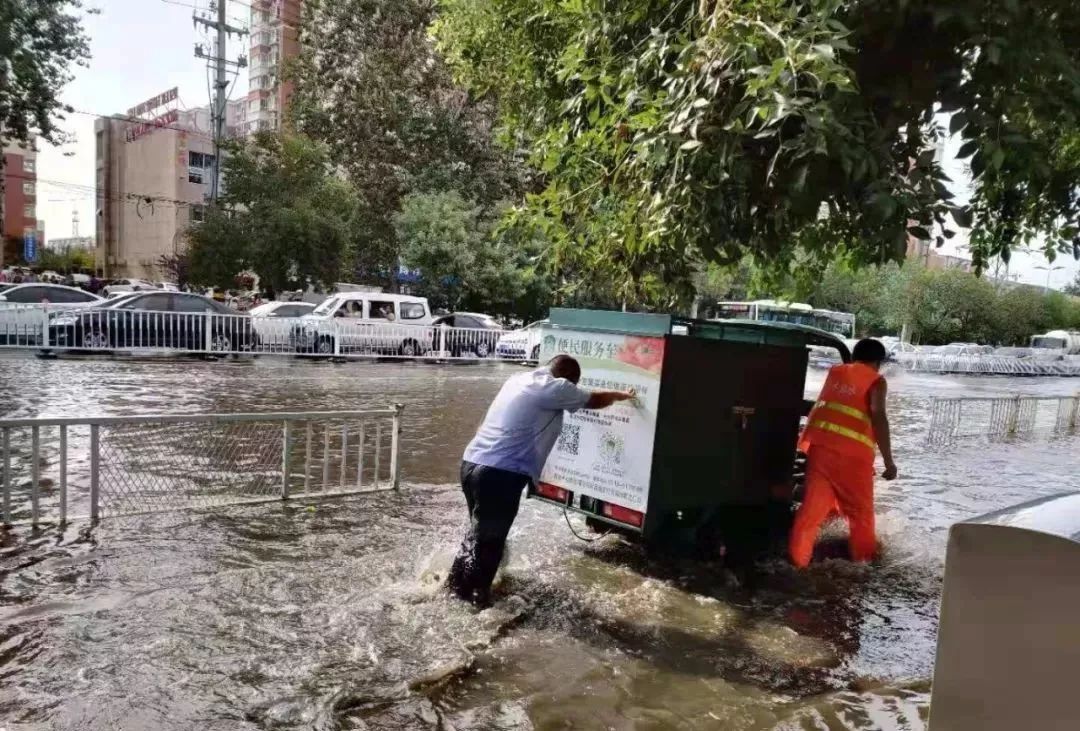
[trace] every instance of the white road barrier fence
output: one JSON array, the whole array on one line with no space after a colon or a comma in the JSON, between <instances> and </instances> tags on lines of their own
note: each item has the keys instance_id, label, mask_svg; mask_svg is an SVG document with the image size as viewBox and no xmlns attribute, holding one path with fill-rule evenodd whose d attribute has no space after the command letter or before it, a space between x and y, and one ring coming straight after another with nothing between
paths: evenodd
<instances>
[{"instance_id":1,"label":"white road barrier fence","mask_svg":"<svg viewBox=\"0 0 1080 731\"><path fill-rule=\"evenodd\" d=\"M999 398L937 398L933 403L927 442L932 445L942 445L968 438L985 438L996 440L1025 437L1037 434L1057 436L1075 435L1080 433L1080 394L1069 397L1033 397L1019 396Z\"/></svg>"},{"instance_id":2,"label":"white road barrier fence","mask_svg":"<svg viewBox=\"0 0 1080 731\"><path fill-rule=\"evenodd\" d=\"M44 352L119 353L150 351L212 355L295 355L324 358L388 358L446 360L495 360L498 341L508 330L459 328L442 325L417 325L346 318L327 319L255 317L244 314L221 314L210 312L163 312L96 307L79 309L23 305L0 308L0 347L29 348Z\"/></svg>"},{"instance_id":3,"label":"white road barrier fence","mask_svg":"<svg viewBox=\"0 0 1080 731\"><path fill-rule=\"evenodd\" d=\"M95 520L102 517L290 499L340 496L400 487L399 455L402 405L382 410L239 414L176 414L82 418L0 419L0 445L2 449L2 524L68 523L70 514Z\"/></svg>"}]
</instances>

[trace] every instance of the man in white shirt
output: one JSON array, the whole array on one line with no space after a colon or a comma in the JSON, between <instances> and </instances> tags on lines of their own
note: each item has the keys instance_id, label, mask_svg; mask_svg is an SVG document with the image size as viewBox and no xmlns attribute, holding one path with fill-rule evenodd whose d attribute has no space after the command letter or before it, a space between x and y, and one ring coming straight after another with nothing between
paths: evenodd
<instances>
[{"instance_id":1,"label":"man in white shirt","mask_svg":"<svg viewBox=\"0 0 1080 731\"><path fill-rule=\"evenodd\" d=\"M559 355L546 367L512 377L504 385L490 407L481 426L465 451L461 469L461 481L470 517L470 527L449 574L448 586L460 598L482 606L489 603L490 589L504 552L506 538L518 511L522 490L528 484L537 480L562 428L563 412L581 409L602 409L620 401L634 399L633 392L584 390L577 385L581 375L580 364L570 356Z\"/></svg>"}]
</instances>

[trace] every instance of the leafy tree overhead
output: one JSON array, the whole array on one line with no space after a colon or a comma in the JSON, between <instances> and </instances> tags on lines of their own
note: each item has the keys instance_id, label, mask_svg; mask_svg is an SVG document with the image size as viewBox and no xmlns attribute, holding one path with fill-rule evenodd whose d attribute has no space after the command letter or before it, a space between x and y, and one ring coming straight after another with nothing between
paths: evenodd
<instances>
[{"instance_id":1,"label":"leafy tree overhead","mask_svg":"<svg viewBox=\"0 0 1080 731\"><path fill-rule=\"evenodd\" d=\"M531 151L533 163L545 174L543 191L529 198L521 220L540 229L553 242L553 262L614 276L618 289L631 303L664 306L684 297L701 261L736 262L748 255L784 266L798 253L826 261L841 251L856 266L902 258L909 233L942 244L961 227L973 227L972 254L977 271L989 260L1041 235L1048 253L1068 252L1080 257L1080 126L1080 17L1066 0L913 0L903 3L880 0L443 0L434 32L457 76L473 93L498 103L503 138ZM949 133L961 137L959 153L974 177L970 206L955 203L937 148Z\"/></svg>"},{"instance_id":2,"label":"leafy tree overhead","mask_svg":"<svg viewBox=\"0 0 1080 731\"><path fill-rule=\"evenodd\" d=\"M297 129L326 144L332 160L355 187L365 204L365 238L388 255L396 254L398 243L393 219L406 196L416 193L456 190L486 209L521 189L526 180L514 153L492 144L490 103L478 103L454 84L427 30L435 14L435 0L307 0L301 25L301 54L290 71L297 84L291 107Z\"/></svg>"},{"instance_id":3,"label":"leafy tree overhead","mask_svg":"<svg viewBox=\"0 0 1080 731\"><path fill-rule=\"evenodd\" d=\"M66 137L57 124L63 121L62 112L71 110L60 101L59 95L65 84L71 80L71 65L85 65L89 57L88 39L81 25L81 0L0 0L0 144L11 141L26 143L35 135L51 143L61 143Z\"/></svg>"},{"instance_id":4,"label":"leafy tree overhead","mask_svg":"<svg viewBox=\"0 0 1080 731\"><path fill-rule=\"evenodd\" d=\"M355 254L357 225L362 212L361 203L353 189L333 173L324 147L302 136L281 136L261 132L250 141L231 144L223 163L224 191L217 206L208 209L204 222L189 230L188 275L193 283L226 288L233 286L237 274L248 269L259 275L262 285L273 291L331 284L339 279L344 263Z\"/></svg>"}]
</instances>

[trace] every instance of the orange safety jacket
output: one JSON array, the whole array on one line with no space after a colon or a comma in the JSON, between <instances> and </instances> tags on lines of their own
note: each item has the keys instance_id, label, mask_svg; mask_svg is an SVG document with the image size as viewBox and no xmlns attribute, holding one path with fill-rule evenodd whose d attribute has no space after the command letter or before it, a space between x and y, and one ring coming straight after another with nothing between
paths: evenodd
<instances>
[{"instance_id":1,"label":"orange safety jacket","mask_svg":"<svg viewBox=\"0 0 1080 731\"><path fill-rule=\"evenodd\" d=\"M831 368L818 400L808 418L807 426L800 441L799 449L807 453L811 445L818 445L858 460L873 462L875 454L876 441L872 426L869 407L871 390L882 376L873 368L860 363L840 364Z\"/></svg>"}]
</instances>

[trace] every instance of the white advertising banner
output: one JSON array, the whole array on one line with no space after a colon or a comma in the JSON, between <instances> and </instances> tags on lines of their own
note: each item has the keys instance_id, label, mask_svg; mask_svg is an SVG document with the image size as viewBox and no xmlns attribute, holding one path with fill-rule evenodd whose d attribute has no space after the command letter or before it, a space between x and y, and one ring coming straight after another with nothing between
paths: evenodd
<instances>
[{"instance_id":1,"label":"white advertising banner","mask_svg":"<svg viewBox=\"0 0 1080 731\"><path fill-rule=\"evenodd\" d=\"M652 337L547 328L542 339L540 359L542 363L559 354L570 355L579 361L582 369L581 387L593 390L636 390L637 399L597 411L582 410L565 416L561 434L545 465L540 481L643 513L647 506L665 340L661 337Z\"/></svg>"}]
</instances>

